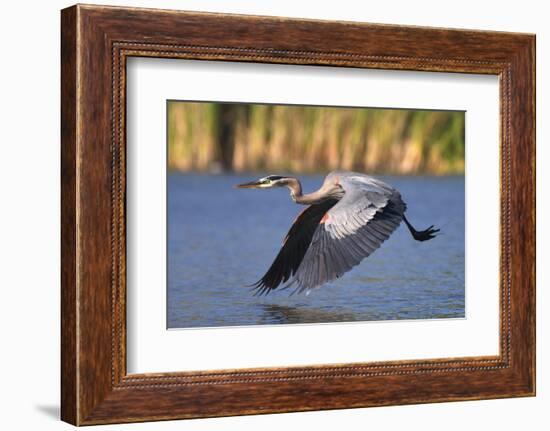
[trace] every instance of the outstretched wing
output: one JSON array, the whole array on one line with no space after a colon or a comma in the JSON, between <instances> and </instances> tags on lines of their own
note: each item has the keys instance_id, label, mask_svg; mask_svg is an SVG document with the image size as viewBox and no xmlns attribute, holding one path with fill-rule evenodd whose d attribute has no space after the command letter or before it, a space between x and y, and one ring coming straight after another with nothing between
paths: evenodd
<instances>
[{"instance_id":1,"label":"outstretched wing","mask_svg":"<svg viewBox=\"0 0 550 431\"><path fill-rule=\"evenodd\" d=\"M286 287L295 286L295 292L309 291L339 277L357 265L377 249L393 232L399 226L406 208L398 191L381 181L363 175L339 177L340 184L345 192L344 197L329 210L315 231L309 247L299 267L291 281Z\"/></svg>"},{"instance_id":2,"label":"outstretched wing","mask_svg":"<svg viewBox=\"0 0 550 431\"><path fill-rule=\"evenodd\" d=\"M329 199L321 203L309 206L297 217L283 241L283 245L271 266L264 276L256 283L252 286L256 289L256 295L266 294L276 288L282 283L286 282L295 274L301 263L312 240L314 233L323 217L339 200L333 199Z\"/></svg>"}]
</instances>

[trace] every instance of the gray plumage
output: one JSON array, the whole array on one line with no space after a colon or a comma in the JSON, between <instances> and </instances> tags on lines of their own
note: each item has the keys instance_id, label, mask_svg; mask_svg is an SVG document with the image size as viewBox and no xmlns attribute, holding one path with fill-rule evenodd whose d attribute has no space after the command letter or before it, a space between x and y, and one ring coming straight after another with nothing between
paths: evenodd
<instances>
[{"instance_id":1,"label":"gray plumage","mask_svg":"<svg viewBox=\"0 0 550 431\"><path fill-rule=\"evenodd\" d=\"M406 206L398 190L380 180L364 174L351 172L332 172L326 176L321 188L315 192L303 196L300 182L295 177L271 176L237 186L243 188L259 188L288 187L292 198L296 203L309 205L297 218L288 233L281 249L268 271L254 286L257 294L266 294L275 289L282 283L286 283L284 289L293 287L296 293L309 292L346 273L375 251L395 230L403 219L415 240L422 241L432 239L439 230L431 226L423 231L416 231L405 217Z\"/></svg>"}]
</instances>

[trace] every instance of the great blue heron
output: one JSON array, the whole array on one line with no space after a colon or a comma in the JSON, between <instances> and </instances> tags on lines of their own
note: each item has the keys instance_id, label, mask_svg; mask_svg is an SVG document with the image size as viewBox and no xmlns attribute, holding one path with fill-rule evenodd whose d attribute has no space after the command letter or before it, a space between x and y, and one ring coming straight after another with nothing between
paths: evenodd
<instances>
[{"instance_id":1,"label":"great blue heron","mask_svg":"<svg viewBox=\"0 0 550 431\"><path fill-rule=\"evenodd\" d=\"M285 237L282 247L268 271L253 287L259 295L266 294L275 289L282 283L289 282L284 288L296 285L295 292L309 292L313 289L339 277L357 265L377 249L393 232L403 220L416 241L425 241L434 238L439 229L434 229L433 225L422 231L417 231L405 217L406 205L402 199L399 191L380 180L364 174L351 172L331 172L326 177L320 190L303 195L301 183L296 177L271 175L258 180L238 185L239 188L262 188L287 187L294 202L308 206L298 216Z\"/></svg>"}]
</instances>

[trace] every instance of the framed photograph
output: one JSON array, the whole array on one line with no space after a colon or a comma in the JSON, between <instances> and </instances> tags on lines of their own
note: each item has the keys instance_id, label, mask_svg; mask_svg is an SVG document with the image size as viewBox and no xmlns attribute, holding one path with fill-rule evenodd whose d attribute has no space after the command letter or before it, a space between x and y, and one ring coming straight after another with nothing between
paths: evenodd
<instances>
[{"instance_id":1,"label":"framed photograph","mask_svg":"<svg viewBox=\"0 0 550 431\"><path fill-rule=\"evenodd\" d=\"M62 87L62 365L61 416L68 423L83 425L528 396L535 395L535 35L96 6L80 4L61 11Z\"/></svg>"}]
</instances>

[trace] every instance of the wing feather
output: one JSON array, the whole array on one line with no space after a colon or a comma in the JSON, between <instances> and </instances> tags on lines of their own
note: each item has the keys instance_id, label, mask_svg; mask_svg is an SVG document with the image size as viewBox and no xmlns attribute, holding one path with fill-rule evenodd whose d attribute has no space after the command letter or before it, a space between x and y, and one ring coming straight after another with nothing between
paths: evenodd
<instances>
[{"instance_id":1,"label":"wing feather","mask_svg":"<svg viewBox=\"0 0 550 431\"><path fill-rule=\"evenodd\" d=\"M288 232L283 242L283 245L267 272L259 281L252 285L257 295L267 294L281 284L287 282L297 271L309 247L315 232L322 218L339 200L334 199L330 199L318 204L309 206L298 216ZM321 279L326 278L326 276L318 278Z\"/></svg>"},{"instance_id":2,"label":"wing feather","mask_svg":"<svg viewBox=\"0 0 550 431\"><path fill-rule=\"evenodd\" d=\"M406 206L398 192L390 186L376 179L358 174L359 175L342 178L340 183L345 192L344 197L328 210L326 222L318 224L307 250L293 276L285 287L295 286L294 292L307 292L341 276L375 251L395 230L401 222Z\"/></svg>"}]
</instances>

